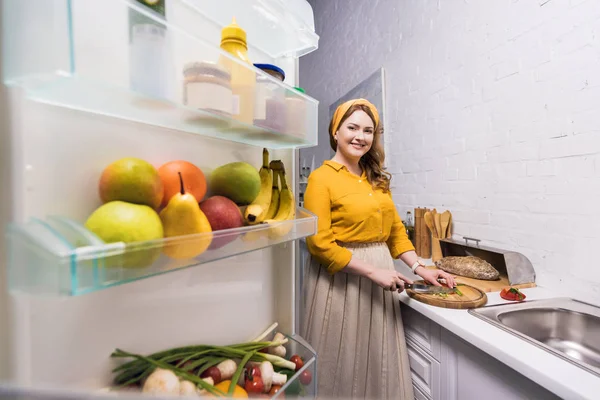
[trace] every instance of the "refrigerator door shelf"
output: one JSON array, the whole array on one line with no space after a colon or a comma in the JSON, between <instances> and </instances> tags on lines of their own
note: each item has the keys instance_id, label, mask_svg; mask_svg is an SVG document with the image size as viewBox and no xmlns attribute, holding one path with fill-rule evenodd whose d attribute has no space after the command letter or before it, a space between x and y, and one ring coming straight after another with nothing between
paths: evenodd
<instances>
[{"instance_id":1,"label":"refrigerator door shelf","mask_svg":"<svg viewBox=\"0 0 600 400\"><path fill-rule=\"evenodd\" d=\"M316 216L304 209L297 209L297 219L212 232L133 243L104 243L79 223L63 217L49 217L46 221L33 218L25 226L13 225L9 227L8 234L10 253L9 264L10 290L34 295L75 296L98 291L110 287L193 266L227 258L316 234ZM186 258L171 258L183 251L187 253ZM189 257L189 251L195 252L199 249L197 256Z\"/></svg>"},{"instance_id":2,"label":"refrigerator door shelf","mask_svg":"<svg viewBox=\"0 0 600 400\"><path fill-rule=\"evenodd\" d=\"M237 23L244 28L256 47L273 58L286 57L298 58L318 49L319 36L315 33L314 18L312 7L307 0L183 0L196 11L204 15L220 27L229 25L234 15Z\"/></svg>"},{"instance_id":3,"label":"refrigerator door shelf","mask_svg":"<svg viewBox=\"0 0 600 400\"><path fill-rule=\"evenodd\" d=\"M317 383L316 367L317 363L317 355L313 348L299 335L285 336L289 339L285 345L286 349L285 359L289 360L292 355L299 355L305 363L300 370L296 371L275 367L275 371L287 375L287 382L273 395L268 394L268 398L275 399L294 398L311 399L315 398ZM91 398L99 400L108 399L114 399L118 394L118 398L135 400L148 398L148 393L142 393L140 388L129 388L125 390L115 392L108 387L97 389L86 390L79 387L75 388L59 387L47 387L34 385L30 387L22 387L18 385L0 385L0 399L26 398L33 400L53 400L86 399ZM132 359L124 359L128 362Z\"/></svg>"},{"instance_id":4,"label":"refrigerator door shelf","mask_svg":"<svg viewBox=\"0 0 600 400\"><path fill-rule=\"evenodd\" d=\"M86 0L49 0L41 4L36 0L4 1L3 20L3 82L9 86L23 88L28 99L56 106L227 141L274 149L294 149L317 145L318 102L250 64L237 59L219 47L220 31L205 24L207 18L185 0L170 0L166 19L136 2L125 0L105 2L90 2ZM265 119L260 113L265 101L272 98L287 99L272 120L262 124L254 123ZM256 81L269 81L268 93L257 93L261 87ZM253 62L277 62L257 54Z\"/></svg>"}]
</instances>

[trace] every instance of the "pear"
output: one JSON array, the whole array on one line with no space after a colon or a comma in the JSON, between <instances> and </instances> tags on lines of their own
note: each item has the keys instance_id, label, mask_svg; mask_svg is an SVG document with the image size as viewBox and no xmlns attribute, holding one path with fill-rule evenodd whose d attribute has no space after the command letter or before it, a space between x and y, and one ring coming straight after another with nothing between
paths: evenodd
<instances>
[{"instance_id":1,"label":"pear","mask_svg":"<svg viewBox=\"0 0 600 400\"><path fill-rule=\"evenodd\" d=\"M171 197L167 205L160 213L160 218L162 222L165 237L180 237L171 241L167 240L163 249L164 253L171 258L182 259L193 258L203 253L210 246L212 239L212 229L206 216L201 210L197 200L192 194L186 193L181 173L179 171L180 188L180 192Z\"/></svg>"}]
</instances>

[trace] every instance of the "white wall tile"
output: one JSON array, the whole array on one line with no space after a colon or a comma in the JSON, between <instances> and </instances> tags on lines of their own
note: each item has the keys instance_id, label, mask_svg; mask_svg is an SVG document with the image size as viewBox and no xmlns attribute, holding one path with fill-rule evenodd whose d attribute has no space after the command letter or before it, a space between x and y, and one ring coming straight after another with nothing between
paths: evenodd
<instances>
[{"instance_id":1,"label":"white wall tile","mask_svg":"<svg viewBox=\"0 0 600 400\"><path fill-rule=\"evenodd\" d=\"M347 0L311 1L320 38L320 49L300 59L300 84L320 102L320 138L327 137L328 105L378 68L385 67L387 76L386 140L389 145L390 170L393 174L393 196L401 215L417 206L454 210L454 233L458 239L464 235L479 237L486 244L522 252L534 263L540 285L576 287L578 295L600 303L600 278L592 280L587 260L600 235L596 228L600 221L600 118L600 0L481 1L391 0L358 1L349 6ZM318 164L329 155L328 143L322 140L318 148L302 151L317 154Z\"/></svg>"}]
</instances>

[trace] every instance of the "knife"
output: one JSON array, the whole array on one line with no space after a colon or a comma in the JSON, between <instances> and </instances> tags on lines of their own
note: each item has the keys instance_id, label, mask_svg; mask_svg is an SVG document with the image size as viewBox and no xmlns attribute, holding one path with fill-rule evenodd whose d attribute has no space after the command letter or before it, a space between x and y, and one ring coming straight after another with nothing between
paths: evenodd
<instances>
[{"instance_id":1,"label":"knife","mask_svg":"<svg viewBox=\"0 0 600 400\"><path fill-rule=\"evenodd\" d=\"M410 289L418 293L454 293L455 289L443 286L436 286L418 283L409 284L405 282L404 287L406 289Z\"/></svg>"}]
</instances>

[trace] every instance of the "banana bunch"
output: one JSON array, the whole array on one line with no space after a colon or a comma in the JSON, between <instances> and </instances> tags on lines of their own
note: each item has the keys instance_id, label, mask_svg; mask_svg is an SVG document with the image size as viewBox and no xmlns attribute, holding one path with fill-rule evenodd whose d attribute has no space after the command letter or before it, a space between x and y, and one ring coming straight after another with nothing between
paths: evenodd
<instances>
[{"instance_id":1,"label":"banana bunch","mask_svg":"<svg viewBox=\"0 0 600 400\"><path fill-rule=\"evenodd\" d=\"M292 229L293 224L280 223L283 221L294 219L296 215L295 198L293 193L286 180L284 163L280 160L274 160L268 163L268 153L266 149L263 149L263 164L259 172L261 179L261 190L254 202L247 207L244 216L249 225L264 224L271 225L267 231L269 238L276 239L286 235ZM243 240L248 241L253 241L258 239L264 235L264 229L248 232L243 236Z\"/></svg>"},{"instance_id":2,"label":"banana bunch","mask_svg":"<svg viewBox=\"0 0 600 400\"><path fill-rule=\"evenodd\" d=\"M295 198L293 192L287 183L284 164L279 160L274 160L270 162L270 167L279 179L281 187L279 191L279 203L275 215L271 218L266 218L263 222L271 225L269 232L269 237L273 239L281 237L287 234L292 229L293 224L280 223L283 221L295 219L296 213Z\"/></svg>"},{"instance_id":3,"label":"banana bunch","mask_svg":"<svg viewBox=\"0 0 600 400\"><path fill-rule=\"evenodd\" d=\"M272 171L269 165L269 152L265 147L263 150L263 160L261 168L259 170L259 174L261 181L261 187L259 193L253 202L247 206L244 215L245 220L248 224L253 225L260 223L265 219L272 203L273 182L274 182Z\"/></svg>"},{"instance_id":4,"label":"banana bunch","mask_svg":"<svg viewBox=\"0 0 600 400\"><path fill-rule=\"evenodd\" d=\"M285 169L283 162L280 160L272 160L269 165L279 179L279 182L281 187L279 191L279 200L276 209L276 213L270 218L266 217L263 221L266 223L271 223L294 219L296 210L295 205L295 200L293 192L287 183ZM272 202L272 206L273 210L275 207Z\"/></svg>"}]
</instances>

